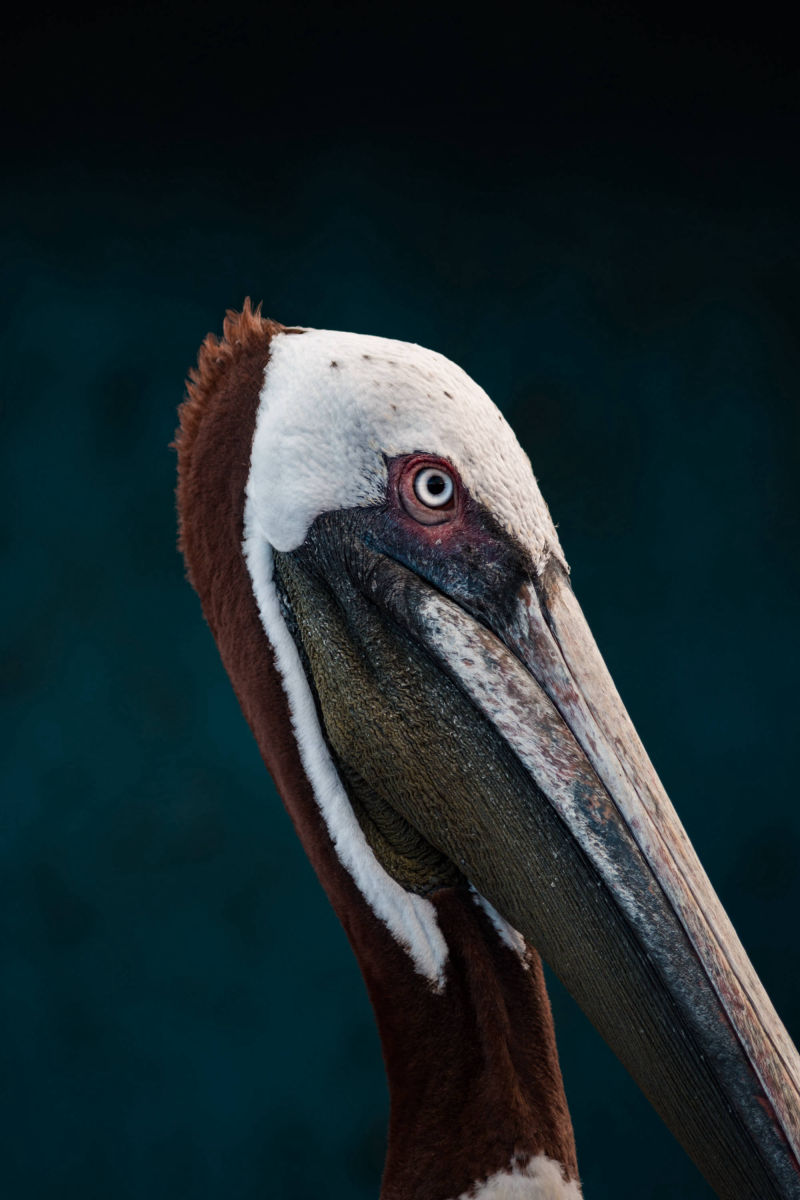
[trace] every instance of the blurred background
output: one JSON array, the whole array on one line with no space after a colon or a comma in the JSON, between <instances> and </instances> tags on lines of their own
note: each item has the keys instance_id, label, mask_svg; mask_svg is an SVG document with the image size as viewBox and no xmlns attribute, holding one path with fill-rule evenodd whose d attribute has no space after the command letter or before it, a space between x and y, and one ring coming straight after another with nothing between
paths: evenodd
<instances>
[{"instance_id":1,"label":"blurred background","mask_svg":"<svg viewBox=\"0 0 800 1200\"><path fill-rule=\"evenodd\" d=\"M0 820L0 1191L7 1200L373 1199L378 1193L388 1111L379 1046L357 967L261 763L175 550L173 430L185 374L204 335L249 294L279 321L416 340L458 361L504 409L530 455L572 565L575 588L624 699L710 875L790 1033L800 1037L800 813L797 801L798 408L800 281L797 57L794 43L764 7L746 17L618 4L533 6L533 35L498 5L479 14L344 7L89 2L73 13L20 5L4 30L2 230L2 524L3 754ZM708 1198L704 1183L566 994L552 981L558 1038L588 1200Z\"/></svg>"}]
</instances>

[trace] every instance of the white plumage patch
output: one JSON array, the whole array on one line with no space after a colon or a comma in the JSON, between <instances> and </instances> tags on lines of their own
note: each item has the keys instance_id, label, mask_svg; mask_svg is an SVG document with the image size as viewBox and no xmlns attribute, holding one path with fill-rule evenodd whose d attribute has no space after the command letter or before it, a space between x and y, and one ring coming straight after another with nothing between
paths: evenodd
<instances>
[{"instance_id":1,"label":"white plumage patch","mask_svg":"<svg viewBox=\"0 0 800 1200\"><path fill-rule=\"evenodd\" d=\"M459 1196L457 1200L582 1200L582 1193L578 1182L564 1180L560 1164L541 1153L530 1159L525 1166L512 1165L508 1172L498 1172L485 1181Z\"/></svg>"},{"instance_id":2,"label":"white plumage patch","mask_svg":"<svg viewBox=\"0 0 800 1200\"><path fill-rule=\"evenodd\" d=\"M505 419L486 394L464 371L441 355L418 346L388 339L334 331L308 330L301 335L283 334L273 338L256 428L248 493L259 527L274 549L290 551L302 543L313 520L322 512L377 503L384 497L387 479L385 458L419 451L447 458L455 465L471 495L487 507L504 528L528 548L540 568L552 554L563 561L555 529L532 472L530 462Z\"/></svg>"},{"instance_id":3,"label":"white plumage patch","mask_svg":"<svg viewBox=\"0 0 800 1200\"><path fill-rule=\"evenodd\" d=\"M521 961L524 968L527 969L527 947L523 935L507 922L490 903L487 899L478 892L471 884L470 889L476 903L485 911L502 942L517 954Z\"/></svg>"},{"instance_id":4,"label":"white plumage patch","mask_svg":"<svg viewBox=\"0 0 800 1200\"><path fill-rule=\"evenodd\" d=\"M365 838L329 753L318 721L313 697L294 642L282 616L273 576L272 550L254 519L252 502L248 496L245 507L243 547L263 627L272 647L288 701L301 759L339 858L378 917L384 921L398 942L406 948L419 972L427 978L437 990L443 986L447 946L438 924L435 909L431 902L404 889L384 871Z\"/></svg>"}]
</instances>

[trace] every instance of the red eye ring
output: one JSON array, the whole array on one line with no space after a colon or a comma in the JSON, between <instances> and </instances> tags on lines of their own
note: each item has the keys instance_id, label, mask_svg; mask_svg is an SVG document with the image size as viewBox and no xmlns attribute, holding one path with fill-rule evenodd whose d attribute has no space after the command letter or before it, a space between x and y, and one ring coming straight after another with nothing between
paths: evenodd
<instances>
[{"instance_id":1,"label":"red eye ring","mask_svg":"<svg viewBox=\"0 0 800 1200\"><path fill-rule=\"evenodd\" d=\"M440 525L451 521L459 512L459 485L457 473L446 460L425 456L414 456L405 463L398 482L398 492L401 503L407 514L423 525Z\"/></svg>"}]
</instances>

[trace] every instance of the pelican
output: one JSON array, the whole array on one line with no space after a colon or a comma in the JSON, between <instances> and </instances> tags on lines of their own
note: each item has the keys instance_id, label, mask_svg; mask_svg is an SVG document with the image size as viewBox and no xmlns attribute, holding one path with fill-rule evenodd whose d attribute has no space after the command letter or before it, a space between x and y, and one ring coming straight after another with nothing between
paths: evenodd
<instances>
[{"instance_id":1,"label":"pelican","mask_svg":"<svg viewBox=\"0 0 800 1200\"><path fill-rule=\"evenodd\" d=\"M550 964L720 1197L731 1200L800 1198L800 1061L706 876L625 711L576 601L559 539L525 453L487 394L450 360L418 346L372 336L281 326L248 303L225 319L222 339L206 337L190 375L177 436L180 539L189 575L260 751L357 956L377 1018L392 1104L381 1200L574 1200L581 1195L575 1146L539 955Z\"/></svg>"}]
</instances>

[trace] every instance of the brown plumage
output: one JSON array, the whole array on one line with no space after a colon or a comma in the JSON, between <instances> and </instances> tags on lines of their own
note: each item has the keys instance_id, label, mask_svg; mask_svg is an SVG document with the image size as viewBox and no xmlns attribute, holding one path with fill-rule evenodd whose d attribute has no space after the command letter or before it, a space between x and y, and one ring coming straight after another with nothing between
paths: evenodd
<instances>
[{"instance_id":1,"label":"brown plumage","mask_svg":"<svg viewBox=\"0 0 800 1200\"><path fill-rule=\"evenodd\" d=\"M435 993L369 906L337 856L300 760L285 696L259 616L242 550L244 500L258 400L272 337L284 327L265 319L246 302L243 312L226 316L222 342L209 334L201 348L197 368L190 373L176 440L179 473L177 495L182 547L187 569L249 725L310 859L356 953L376 1013L390 1088L391 1114L382 1200L449 1200L516 1161L543 1153L561 1164L567 1177L578 1178L574 1142L557 1056L551 1014L538 955L530 949L526 964L500 938L466 888L443 888L431 897L449 950L446 983L442 993Z\"/></svg>"}]
</instances>

